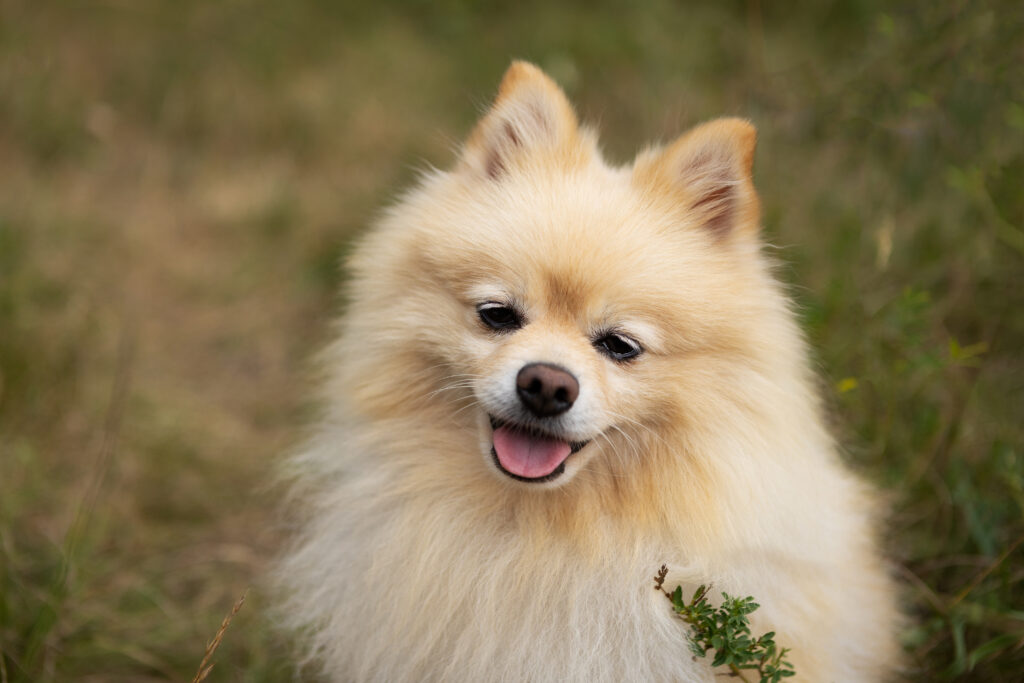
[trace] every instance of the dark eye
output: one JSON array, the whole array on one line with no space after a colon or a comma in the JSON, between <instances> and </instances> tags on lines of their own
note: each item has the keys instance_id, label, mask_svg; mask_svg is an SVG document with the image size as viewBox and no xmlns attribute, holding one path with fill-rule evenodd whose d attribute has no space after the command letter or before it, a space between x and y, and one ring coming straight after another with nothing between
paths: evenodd
<instances>
[{"instance_id":1,"label":"dark eye","mask_svg":"<svg viewBox=\"0 0 1024 683\"><path fill-rule=\"evenodd\" d=\"M642 349L639 343L632 339L624 335L617 333L610 333L596 340L594 344L597 349L609 357L615 360L620 361L631 359L642 353Z\"/></svg>"},{"instance_id":2,"label":"dark eye","mask_svg":"<svg viewBox=\"0 0 1024 683\"><path fill-rule=\"evenodd\" d=\"M506 305L492 302L482 304L477 307L478 314L482 322L490 328L494 330L512 330L517 329L522 326L522 320L518 313L512 308Z\"/></svg>"}]
</instances>

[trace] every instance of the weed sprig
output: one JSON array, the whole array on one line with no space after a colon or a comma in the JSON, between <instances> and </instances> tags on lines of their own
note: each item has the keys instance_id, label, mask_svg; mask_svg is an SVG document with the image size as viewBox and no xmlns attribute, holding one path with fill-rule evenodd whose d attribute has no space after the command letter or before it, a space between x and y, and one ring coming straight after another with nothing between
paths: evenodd
<instances>
[{"instance_id":1,"label":"weed sprig","mask_svg":"<svg viewBox=\"0 0 1024 683\"><path fill-rule=\"evenodd\" d=\"M757 672L760 683L778 683L781 679L795 676L794 668L785 658L789 648L778 648L774 640L774 632L768 632L757 638L752 637L747 616L759 608L753 597L737 598L722 592L724 602L717 608L706 600L711 586L701 585L687 604L683 599L680 585L671 594L663 588L668 569L663 564L655 578L655 589L664 594L672 604L675 611L692 629L688 637L692 653L698 657L704 657L710 649L716 650L712 666L728 666L732 675L743 681L748 680L742 672L748 670Z\"/></svg>"}]
</instances>

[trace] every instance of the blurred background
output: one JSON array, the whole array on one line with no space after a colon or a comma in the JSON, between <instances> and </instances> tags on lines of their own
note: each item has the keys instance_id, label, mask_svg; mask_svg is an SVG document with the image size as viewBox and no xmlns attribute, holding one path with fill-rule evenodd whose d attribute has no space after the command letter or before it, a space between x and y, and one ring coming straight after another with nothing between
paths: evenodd
<instances>
[{"instance_id":1,"label":"blurred background","mask_svg":"<svg viewBox=\"0 0 1024 683\"><path fill-rule=\"evenodd\" d=\"M764 201L764 227L814 348L830 415L851 464L885 489L893 510L884 531L913 621L902 633L912 680L1019 681L1024 667L1024 152L1024 6L1018 0L794 2L474 2L455 0L355 3L300 0L0 1L0 681L190 681L225 614L248 587L248 599L223 636L209 681L288 681L293 666L287 641L275 634L260 576L283 536L274 471L283 453L299 442L311 413L312 355L329 338L346 249L379 209L429 165L448 166L512 57L534 60L562 83L584 119L600 127L608 157L624 163L648 140L668 140L696 122L724 114L749 117L761 131L755 177Z\"/></svg>"}]
</instances>

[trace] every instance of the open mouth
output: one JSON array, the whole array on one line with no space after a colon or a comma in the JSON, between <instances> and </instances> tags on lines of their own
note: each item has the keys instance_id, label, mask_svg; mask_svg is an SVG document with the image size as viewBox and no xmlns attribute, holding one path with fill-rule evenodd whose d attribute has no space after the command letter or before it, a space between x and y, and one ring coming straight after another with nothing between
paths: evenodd
<instances>
[{"instance_id":1,"label":"open mouth","mask_svg":"<svg viewBox=\"0 0 1024 683\"><path fill-rule=\"evenodd\" d=\"M587 445L588 441L576 442L566 440L537 429L507 422L492 416L488 416L493 430L492 456L498 468L509 477L523 482L538 483L552 480L564 473L566 460Z\"/></svg>"}]
</instances>

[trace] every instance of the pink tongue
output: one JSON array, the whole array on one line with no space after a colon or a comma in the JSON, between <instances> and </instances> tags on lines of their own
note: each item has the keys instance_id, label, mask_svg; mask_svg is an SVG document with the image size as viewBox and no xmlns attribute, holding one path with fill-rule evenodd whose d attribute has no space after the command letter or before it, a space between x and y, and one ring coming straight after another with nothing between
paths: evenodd
<instances>
[{"instance_id":1,"label":"pink tongue","mask_svg":"<svg viewBox=\"0 0 1024 683\"><path fill-rule=\"evenodd\" d=\"M550 474L570 455L571 447L566 441L534 436L522 431L511 429L507 426L501 426L493 432L493 444L500 464L508 472L526 478L538 478Z\"/></svg>"}]
</instances>

